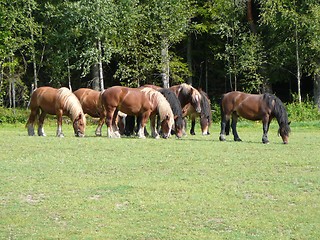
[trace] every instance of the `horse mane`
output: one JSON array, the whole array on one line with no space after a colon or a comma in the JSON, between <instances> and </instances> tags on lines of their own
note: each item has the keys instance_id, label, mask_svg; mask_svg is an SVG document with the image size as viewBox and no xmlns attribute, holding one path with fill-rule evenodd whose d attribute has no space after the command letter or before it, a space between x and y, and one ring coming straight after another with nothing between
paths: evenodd
<instances>
[{"instance_id":1,"label":"horse mane","mask_svg":"<svg viewBox=\"0 0 320 240\"><path fill-rule=\"evenodd\" d=\"M167 88L163 88L159 90L158 90L166 99L169 103L171 107L172 111L175 116L181 116L182 118L182 110L180 102L176 95L175 96L174 92Z\"/></svg>"},{"instance_id":2,"label":"horse mane","mask_svg":"<svg viewBox=\"0 0 320 240\"><path fill-rule=\"evenodd\" d=\"M209 117L209 123L211 123L212 119L211 107L211 103L207 94L208 93L206 93L200 89L201 90L198 90L201 95L201 99L200 103L201 109L201 114L202 114Z\"/></svg>"},{"instance_id":3,"label":"horse mane","mask_svg":"<svg viewBox=\"0 0 320 240\"><path fill-rule=\"evenodd\" d=\"M179 91L184 95L189 95L191 90L192 92L191 98L194 99L191 101L201 101L202 96L201 95L199 91L195 88L191 86L192 85L186 83L182 83L181 85L180 83L180 87ZM198 96L199 99L197 100L196 96Z\"/></svg>"},{"instance_id":4,"label":"horse mane","mask_svg":"<svg viewBox=\"0 0 320 240\"><path fill-rule=\"evenodd\" d=\"M264 93L266 94L263 94L263 99L267 104L270 109L272 109L272 113L276 118L281 129L286 135L290 135L289 134L291 130L290 129L287 112L283 103L279 98L274 95L268 93Z\"/></svg>"},{"instance_id":5,"label":"horse mane","mask_svg":"<svg viewBox=\"0 0 320 240\"><path fill-rule=\"evenodd\" d=\"M170 125L173 125L174 121L174 118L173 113L171 107L169 103L163 95L159 92L151 88L147 87L140 90L145 93L149 96L149 98L151 101L153 97L157 105L157 110L159 114L160 118L161 121L163 121L168 115L170 119Z\"/></svg>"},{"instance_id":6,"label":"horse mane","mask_svg":"<svg viewBox=\"0 0 320 240\"><path fill-rule=\"evenodd\" d=\"M57 90L57 103L62 103L63 108L66 109L70 116L73 122L77 117L78 117L80 113L84 116L83 110L81 104L79 100L68 88L64 87L61 88ZM84 117L83 118L84 124L86 120Z\"/></svg>"}]
</instances>

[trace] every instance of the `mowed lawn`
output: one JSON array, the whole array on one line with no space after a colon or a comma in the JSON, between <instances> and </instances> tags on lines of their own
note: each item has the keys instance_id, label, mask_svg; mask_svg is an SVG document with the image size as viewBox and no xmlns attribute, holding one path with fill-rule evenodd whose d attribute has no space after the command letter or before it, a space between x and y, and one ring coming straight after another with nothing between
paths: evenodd
<instances>
[{"instance_id":1,"label":"mowed lawn","mask_svg":"<svg viewBox=\"0 0 320 240\"><path fill-rule=\"evenodd\" d=\"M239 134L244 142L233 142L231 135L226 142L219 142L219 124L213 124L210 136L201 136L198 128L196 137L190 135L179 140L174 137L164 140L128 138L116 139L94 136L95 126L88 126L85 138L74 138L71 125L63 124L65 138L55 138L55 125L45 126L48 137L29 137L23 125L0 125L0 239L210 239L320 239L320 123L306 124L292 124L292 132L288 145L282 144L281 138L277 136L277 124L273 123L269 132L270 145L261 144L262 130L261 124L244 122L239 125ZM106 136L106 127L102 129Z\"/></svg>"}]
</instances>

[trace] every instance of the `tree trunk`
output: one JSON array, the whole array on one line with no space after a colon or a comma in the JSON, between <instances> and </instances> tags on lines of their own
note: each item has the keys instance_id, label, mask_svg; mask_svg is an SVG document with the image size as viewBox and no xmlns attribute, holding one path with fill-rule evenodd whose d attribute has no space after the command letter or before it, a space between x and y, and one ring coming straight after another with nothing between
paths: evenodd
<instances>
[{"instance_id":1,"label":"tree trunk","mask_svg":"<svg viewBox=\"0 0 320 240\"><path fill-rule=\"evenodd\" d=\"M320 73L314 75L314 101L318 109L319 112L320 110Z\"/></svg>"},{"instance_id":2,"label":"tree trunk","mask_svg":"<svg viewBox=\"0 0 320 240\"><path fill-rule=\"evenodd\" d=\"M296 55L297 71L297 80L298 96L298 100L300 104L302 102L301 93L301 78L300 65L299 48L299 41L298 36L297 25L295 25L295 34L296 50Z\"/></svg>"},{"instance_id":3,"label":"tree trunk","mask_svg":"<svg viewBox=\"0 0 320 240\"><path fill-rule=\"evenodd\" d=\"M67 63L68 77L68 82L69 88L72 92L71 78L70 66L69 57L67 57Z\"/></svg>"},{"instance_id":4,"label":"tree trunk","mask_svg":"<svg viewBox=\"0 0 320 240\"><path fill-rule=\"evenodd\" d=\"M191 34L188 35L187 44L187 60L188 68L191 74L192 72L192 39ZM192 75L189 77L188 78L187 83L192 85Z\"/></svg>"},{"instance_id":5,"label":"tree trunk","mask_svg":"<svg viewBox=\"0 0 320 240\"><path fill-rule=\"evenodd\" d=\"M101 41L99 38L98 43L99 59L99 64L98 62L99 70L99 75L100 87L100 91L104 90L104 82L103 71L102 56L102 48Z\"/></svg>"},{"instance_id":6,"label":"tree trunk","mask_svg":"<svg viewBox=\"0 0 320 240\"><path fill-rule=\"evenodd\" d=\"M30 26L31 40L32 47L31 45L32 51L32 55L33 67L34 83L34 87L36 90L37 86L37 69L36 58L34 42L34 36L32 26ZM29 18L32 18L32 13L31 15L32 9L31 11L30 2L29 4L29 9L30 13Z\"/></svg>"},{"instance_id":7,"label":"tree trunk","mask_svg":"<svg viewBox=\"0 0 320 240\"><path fill-rule=\"evenodd\" d=\"M252 0L248 0L247 5L247 18L250 26L251 32L255 34L256 32L257 34L256 24L255 26L254 19L252 11L253 6L252 5Z\"/></svg>"},{"instance_id":8,"label":"tree trunk","mask_svg":"<svg viewBox=\"0 0 320 240\"><path fill-rule=\"evenodd\" d=\"M162 74L163 87L165 88L169 88L169 74L170 70L169 63L169 55L168 50L169 46L168 42L166 38L163 38L162 43L161 55L162 69Z\"/></svg>"},{"instance_id":9,"label":"tree trunk","mask_svg":"<svg viewBox=\"0 0 320 240\"><path fill-rule=\"evenodd\" d=\"M94 64L91 69L92 75L92 89L99 91L100 90L99 75L99 68L98 64Z\"/></svg>"}]
</instances>

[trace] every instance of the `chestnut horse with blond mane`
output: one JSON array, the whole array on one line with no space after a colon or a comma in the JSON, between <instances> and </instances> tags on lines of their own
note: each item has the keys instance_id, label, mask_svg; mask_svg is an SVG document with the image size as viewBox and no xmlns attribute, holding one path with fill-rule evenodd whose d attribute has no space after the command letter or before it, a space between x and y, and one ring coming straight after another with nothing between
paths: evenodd
<instances>
[{"instance_id":1,"label":"chestnut horse with blond mane","mask_svg":"<svg viewBox=\"0 0 320 240\"><path fill-rule=\"evenodd\" d=\"M145 138L144 133L144 128L149 118L153 137L158 138L159 135L155 127L155 119L157 114L160 116L161 128L163 138L169 138L171 130L174 123L174 117L169 104L162 94L155 90L150 88L145 88L141 89L118 86L114 86L105 90L101 95L101 99L104 109L106 117L106 123L108 127L108 137L120 137L116 123L117 112L120 111L128 115L132 115L140 117L141 121L138 127L138 134L139 138Z\"/></svg>"},{"instance_id":2,"label":"chestnut horse with blond mane","mask_svg":"<svg viewBox=\"0 0 320 240\"><path fill-rule=\"evenodd\" d=\"M232 115L232 121L231 126L234 137L234 141L241 141L238 134L236 128L238 116L245 118L249 120L262 120L263 126L263 132L262 141L264 144L269 143L268 136L267 136L270 124L273 118L276 118L278 123L279 127L278 133L282 138L284 144L287 144L289 136L290 130L290 123L288 120L288 115L284 105L280 99L274 95L268 93L262 94L247 94L242 92L235 91L224 94L221 103L221 124L220 141L225 141L225 135L229 135L230 125L230 119Z\"/></svg>"},{"instance_id":3,"label":"chestnut horse with blond mane","mask_svg":"<svg viewBox=\"0 0 320 240\"><path fill-rule=\"evenodd\" d=\"M101 130L105 120L105 116L102 114L103 110L103 108L100 99L100 91L92 90L94 89L85 88L81 88L73 92L79 100L82 106L83 111L84 113L89 115L94 118L99 118L98 126L97 127L95 133L96 136L100 136L102 135Z\"/></svg>"},{"instance_id":4,"label":"chestnut horse with blond mane","mask_svg":"<svg viewBox=\"0 0 320 240\"><path fill-rule=\"evenodd\" d=\"M66 115L71 118L73 125L75 136L79 137L83 137L85 132L86 120L85 116L82 109L81 105L78 99L69 89L64 87L57 89L50 87L38 87L32 94L30 104L30 108L31 112L26 125L28 129L28 136L35 136L34 129L34 124L38 116L38 136L46 136L43 126L44 121L46 114L55 115L57 116L57 137L63 137L62 128L62 116Z\"/></svg>"}]
</instances>

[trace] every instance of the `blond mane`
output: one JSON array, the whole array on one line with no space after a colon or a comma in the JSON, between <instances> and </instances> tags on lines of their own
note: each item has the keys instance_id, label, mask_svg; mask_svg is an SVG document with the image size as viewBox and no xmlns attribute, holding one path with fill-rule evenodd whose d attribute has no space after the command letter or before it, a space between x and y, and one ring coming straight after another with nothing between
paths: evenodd
<instances>
[{"instance_id":1,"label":"blond mane","mask_svg":"<svg viewBox=\"0 0 320 240\"><path fill-rule=\"evenodd\" d=\"M57 99L58 101L56 102L61 102L63 106L63 110L64 108L69 114L73 122L77 117L78 117L81 112L84 123L86 123L86 119L85 119L82 107L80 102L78 99L68 88L63 87L59 89L58 90L57 95L58 95Z\"/></svg>"},{"instance_id":2,"label":"blond mane","mask_svg":"<svg viewBox=\"0 0 320 240\"><path fill-rule=\"evenodd\" d=\"M147 94L149 98L150 101L154 100L157 106L157 108L160 118L161 121L165 119L168 116L170 119L170 125L173 125L174 121L174 116L171 107L169 103L163 95L159 92L151 88L147 87L145 89L144 87L141 91Z\"/></svg>"}]
</instances>

